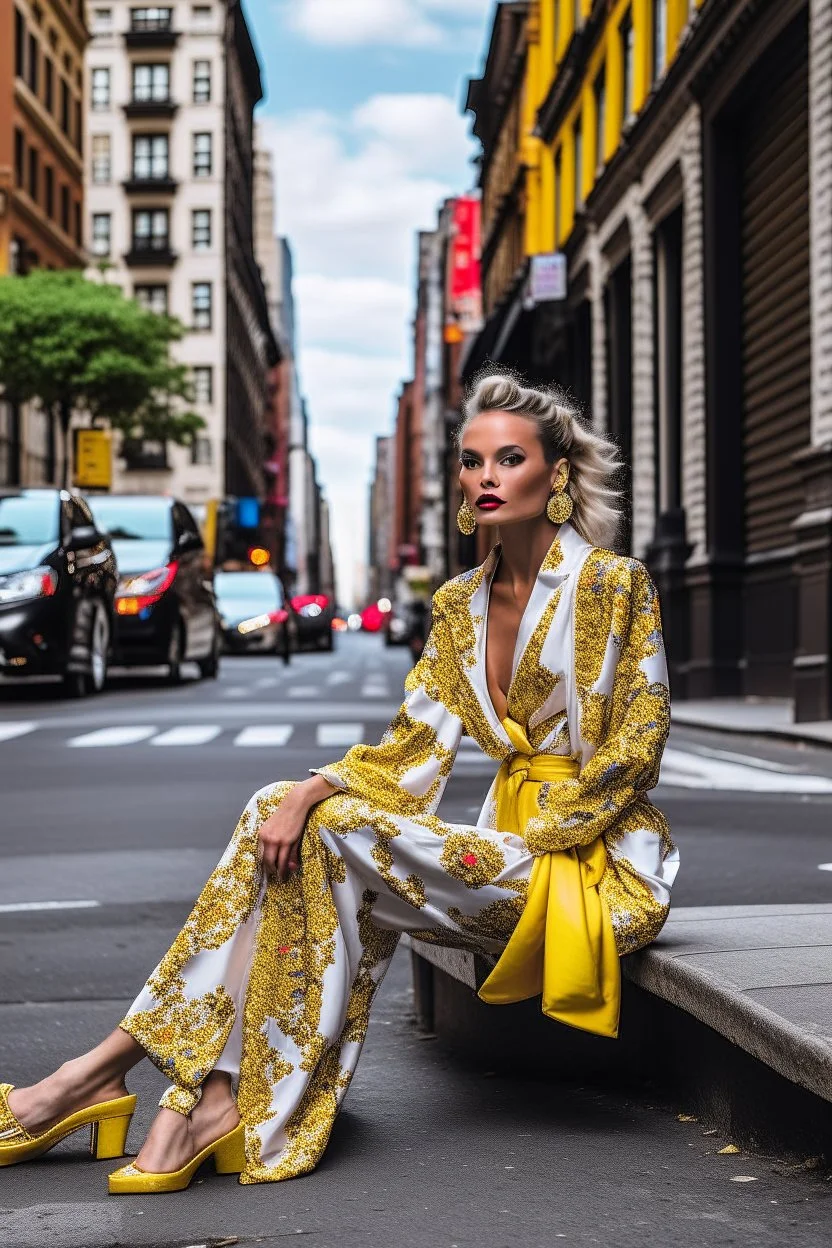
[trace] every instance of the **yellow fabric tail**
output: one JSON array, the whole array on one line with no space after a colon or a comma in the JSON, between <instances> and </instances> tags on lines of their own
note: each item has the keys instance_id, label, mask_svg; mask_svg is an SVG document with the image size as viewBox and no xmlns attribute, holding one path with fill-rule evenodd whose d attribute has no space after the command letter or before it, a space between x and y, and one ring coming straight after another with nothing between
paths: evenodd
<instances>
[{"instance_id":1,"label":"yellow fabric tail","mask_svg":"<svg viewBox=\"0 0 832 1248\"><path fill-rule=\"evenodd\" d=\"M577 1028L613 1038L618 1034L621 986L620 966L609 909L597 890L606 865L606 849L601 836L587 846L538 855L532 868L524 911L495 967L478 992L481 999L492 1004L508 1004L541 994L543 1012L551 1018ZM496 779L497 827L522 837L529 821L541 813L537 802L540 784L577 777L579 764L567 757L535 753L522 727L509 717L502 721L516 752L503 762Z\"/></svg>"}]
</instances>

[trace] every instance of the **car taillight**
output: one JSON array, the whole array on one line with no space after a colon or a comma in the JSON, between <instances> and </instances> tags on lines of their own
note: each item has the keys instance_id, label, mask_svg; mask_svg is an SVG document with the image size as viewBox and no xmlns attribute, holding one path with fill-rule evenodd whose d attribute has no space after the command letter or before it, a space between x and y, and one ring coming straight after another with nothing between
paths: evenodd
<instances>
[{"instance_id":1,"label":"car taillight","mask_svg":"<svg viewBox=\"0 0 832 1248\"><path fill-rule=\"evenodd\" d=\"M325 595L297 595L291 599L291 604L294 610L303 617L315 617L320 615L329 605L329 598Z\"/></svg>"},{"instance_id":2,"label":"car taillight","mask_svg":"<svg viewBox=\"0 0 832 1248\"><path fill-rule=\"evenodd\" d=\"M269 613L269 621L272 623L277 624L285 622L288 618L288 612L282 608Z\"/></svg>"},{"instance_id":3,"label":"car taillight","mask_svg":"<svg viewBox=\"0 0 832 1248\"><path fill-rule=\"evenodd\" d=\"M158 602L173 584L178 570L178 561L172 561L166 565L147 572L125 578L119 585L116 594L116 609L118 614L123 616L136 615L150 606Z\"/></svg>"}]
</instances>

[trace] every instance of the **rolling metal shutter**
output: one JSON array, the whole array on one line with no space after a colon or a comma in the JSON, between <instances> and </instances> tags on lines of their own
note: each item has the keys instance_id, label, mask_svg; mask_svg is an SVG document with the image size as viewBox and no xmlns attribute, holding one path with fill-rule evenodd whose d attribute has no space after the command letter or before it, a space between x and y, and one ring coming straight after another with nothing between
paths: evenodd
<instances>
[{"instance_id":1,"label":"rolling metal shutter","mask_svg":"<svg viewBox=\"0 0 832 1248\"><path fill-rule=\"evenodd\" d=\"M768 89L750 109L740 148L742 164L743 414L744 508L746 553L750 555L792 546L794 539L791 525L802 509L800 477L790 457L808 443L810 435L810 302L808 118L808 74L805 53L778 86Z\"/></svg>"}]
</instances>

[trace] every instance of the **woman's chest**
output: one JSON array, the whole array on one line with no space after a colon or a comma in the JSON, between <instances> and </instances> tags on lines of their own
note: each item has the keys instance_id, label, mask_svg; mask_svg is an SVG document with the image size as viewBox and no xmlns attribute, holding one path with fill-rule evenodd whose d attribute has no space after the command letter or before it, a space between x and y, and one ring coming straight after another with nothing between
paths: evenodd
<instances>
[{"instance_id":1,"label":"woman's chest","mask_svg":"<svg viewBox=\"0 0 832 1248\"><path fill-rule=\"evenodd\" d=\"M568 623L570 615L563 586L524 605L517 604L493 586L486 623L483 672L487 693L497 718L501 720L507 715L525 725L544 708L548 715L566 705L566 674L570 664L571 648Z\"/></svg>"}]
</instances>

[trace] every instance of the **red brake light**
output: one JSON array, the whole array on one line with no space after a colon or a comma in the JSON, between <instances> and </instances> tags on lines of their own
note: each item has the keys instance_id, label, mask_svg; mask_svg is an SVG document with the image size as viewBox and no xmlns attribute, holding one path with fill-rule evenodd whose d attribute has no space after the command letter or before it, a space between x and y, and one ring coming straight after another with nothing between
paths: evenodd
<instances>
[{"instance_id":1,"label":"red brake light","mask_svg":"<svg viewBox=\"0 0 832 1248\"><path fill-rule=\"evenodd\" d=\"M166 565L144 573L127 577L119 586L116 593L116 609L118 615L135 615L150 606L158 602L173 584L178 570L178 561L172 561Z\"/></svg>"},{"instance_id":2,"label":"red brake light","mask_svg":"<svg viewBox=\"0 0 832 1248\"><path fill-rule=\"evenodd\" d=\"M284 623L288 618L288 612L282 608L280 609L269 613L269 619L271 623Z\"/></svg>"},{"instance_id":3,"label":"red brake light","mask_svg":"<svg viewBox=\"0 0 832 1248\"><path fill-rule=\"evenodd\" d=\"M294 610L299 612L305 607L312 605L318 605L323 611L329 604L329 598L325 595L308 594L295 596L291 600L291 604Z\"/></svg>"}]
</instances>

